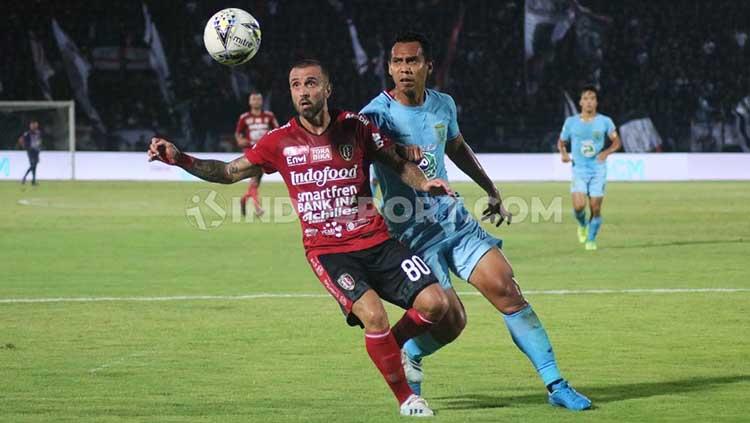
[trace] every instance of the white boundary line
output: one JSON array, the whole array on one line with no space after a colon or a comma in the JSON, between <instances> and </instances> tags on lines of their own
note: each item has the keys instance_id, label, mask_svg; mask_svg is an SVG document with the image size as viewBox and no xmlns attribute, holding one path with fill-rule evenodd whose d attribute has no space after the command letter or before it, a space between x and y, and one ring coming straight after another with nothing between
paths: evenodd
<instances>
[{"instance_id":1,"label":"white boundary line","mask_svg":"<svg viewBox=\"0 0 750 423\"><path fill-rule=\"evenodd\" d=\"M90 369L89 372L93 374L98 372L112 367L123 363L131 359L147 355L151 352L146 351L144 352L137 352L126 355L115 359L111 361L101 365L95 368Z\"/></svg>"},{"instance_id":2,"label":"white boundary line","mask_svg":"<svg viewBox=\"0 0 750 423\"><path fill-rule=\"evenodd\" d=\"M148 302L171 301L237 300L246 300L270 298L288 298L292 299L303 298L328 298L329 294L291 293L258 293L260 294L234 295L158 296L150 297L67 297L45 298L0 298L0 304L39 303L105 302ZM669 294L692 293L741 293L750 292L750 288L662 288L648 289L635 288L633 289L592 289L570 290L533 290L523 291L528 295L577 295L600 294ZM473 291L458 292L459 296L480 296L479 292Z\"/></svg>"}]
</instances>

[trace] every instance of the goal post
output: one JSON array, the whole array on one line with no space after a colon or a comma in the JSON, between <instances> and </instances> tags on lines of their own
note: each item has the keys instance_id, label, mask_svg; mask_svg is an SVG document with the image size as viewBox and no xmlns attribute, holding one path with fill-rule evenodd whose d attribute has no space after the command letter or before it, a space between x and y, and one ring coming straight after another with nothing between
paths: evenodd
<instances>
[{"instance_id":1,"label":"goal post","mask_svg":"<svg viewBox=\"0 0 750 423\"><path fill-rule=\"evenodd\" d=\"M75 180L76 127L75 120L75 101L0 101L0 131L10 135L10 139L14 145L15 141L22 133L28 129L28 121L37 120L42 124L42 130L45 135L52 138L50 144L45 144L45 149L50 148L54 150L67 150L70 155L70 179ZM0 149L10 148L11 143L4 141Z\"/></svg>"}]
</instances>

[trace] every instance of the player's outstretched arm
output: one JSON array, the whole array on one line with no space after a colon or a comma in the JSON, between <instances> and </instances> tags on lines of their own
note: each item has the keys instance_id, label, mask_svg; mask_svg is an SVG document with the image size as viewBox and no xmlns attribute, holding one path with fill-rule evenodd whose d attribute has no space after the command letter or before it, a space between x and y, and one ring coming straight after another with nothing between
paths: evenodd
<instances>
[{"instance_id":1,"label":"player's outstretched arm","mask_svg":"<svg viewBox=\"0 0 750 423\"><path fill-rule=\"evenodd\" d=\"M395 144L397 153L407 161L415 162L422 159L423 153L420 146L414 145L399 144Z\"/></svg>"},{"instance_id":2,"label":"player's outstretched arm","mask_svg":"<svg viewBox=\"0 0 750 423\"><path fill-rule=\"evenodd\" d=\"M493 182L489 177L469 145L465 141L462 135L459 134L456 138L447 142L445 150L447 155L456 165L461 170L483 189L490 197L500 199L500 194Z\"/></svg>"},{"instance_id":3,"label":"player's outstretched arm","mask_svg":"<svg viewBox=\"0 0 750 423\"><path fill-rule=\"evenodd\" d=\"M252 163L244 156L236 159L228 163L217 160L205 160L196 158L182 152L169 141L159 138L152 138L148 153L149 161L158 160L170 165L178 166L184 169L189 173L201 179L211 182L229 184L254 176L259 176L262 172L261 167Z\"/></svg>"},{"instance_id":4,"label":"player's outstretched arm","mask_svg":"<svg viewBox=\"0 0 750 423\"><path fill-rule=\"evenodd\" d=\"M403 182L418 191L428 192L432 195L449 195L453 197L454 193L446 182L440 179L436 179L428 180L420 168L414 164L406 160L399 154L394 146L389 146L378 150L375 154L375 159L394 170L401 178Z\"/></svg>"},{"instance_id":5,"label":"player's outstretched arm","mask_svg":"<svg viewBox=\"0 0 750 423\"><path fill-rule=\"evenodd\" d=\"M481 165L472 149L465 141L460 133L457 137L447 142L445 150L447 155L456 165L461 170L467 175L485 191L489 197L489 202L488 206L484 212L482 220L488 220L498 226L505 221L510 224L513 216L504 208L500 192L496 187Z\"/></svg>"}]
</instances>

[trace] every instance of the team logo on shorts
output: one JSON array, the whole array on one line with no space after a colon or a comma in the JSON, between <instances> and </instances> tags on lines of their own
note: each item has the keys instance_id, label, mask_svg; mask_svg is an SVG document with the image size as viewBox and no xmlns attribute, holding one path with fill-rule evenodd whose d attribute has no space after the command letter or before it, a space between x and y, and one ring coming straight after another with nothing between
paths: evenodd
<instances>
[{"instance_id":1,"label":"team logo on shorts","mask_svg":"<svg viewBox=\"0 0 750 423\"><path fill-rule=\"evenodd\" d=\"M351 161L353 157L353 153L354 149L353 145L347 144L343 144L338 146L339 153L342 158L347 161Z\"/></svg>"},{"instance_id":2,"label":"team logo on shorts","mask_svg":"<svg viewBox=\"0 0 750 423\"><path fill-rule=\"evenodd\" d=\"M348 291L352 291L353 290L355 285L355 281L353 277L349 274L347 273L343 273L337 280L337 284L342 288Z\"/></svg>"}]
</instances>

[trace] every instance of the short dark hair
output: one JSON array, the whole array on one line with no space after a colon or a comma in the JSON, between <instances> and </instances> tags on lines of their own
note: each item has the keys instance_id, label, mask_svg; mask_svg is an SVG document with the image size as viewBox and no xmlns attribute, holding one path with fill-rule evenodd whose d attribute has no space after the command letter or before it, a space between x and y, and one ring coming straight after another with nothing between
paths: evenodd
<instances>
[{"instance_id":1,"label":"short dark hair","mask_svg":"<svg viewBox=\"0 0 750 423\"><path fill-rule=\"evenodd\" d=\"M257 89L254 89L250 91L248 96L257 95L263 95L261 91Z\"/></svg>"},{"instance_id":2,"label":"short dark hair","mask_svg":"<svg viewBox=\"0 0 750 423\"><path fill-rule=\"evenodd\" d=\"M313 58L302 58L296 60L289 69L302 68L312 66L316 66L320 67L322 73L330 83L331 79L327 68L323 65L321 61Z\"/></svg>"},{"instance_id":3,"label":"short dark hair","mask_svg":"<svg viewBox=\"0 0 750 423\"><path fill-rule=\"evenodd\" d=\"M596 96L598 100L599 97L599 92L596 86L592 84L588 84L581 87L580 92L581 97L585 92L593 92Z\"/></svg>"},{"instance_id":4,"label":"short dark hair","mask_svg":"<svg viewBox=\"0 0 750 423\"><path fill-rule=\"evenodd\" d=\"M431 43L429 39L425 34L415 31L406 31L397 34L394 38L392 45L398 43L415 42L419 42L422 49L422 52L426 61L432 61L432 47Z\"/></svg>"}]
</instances>

